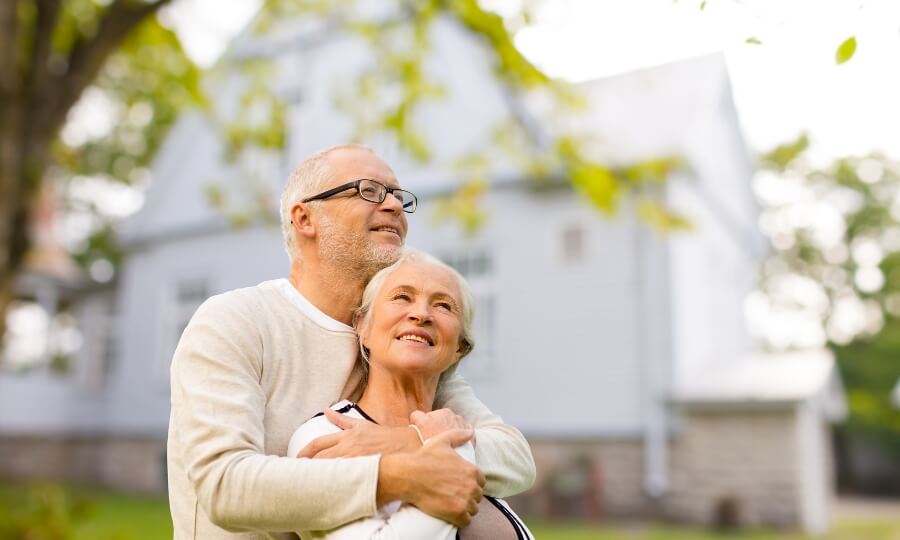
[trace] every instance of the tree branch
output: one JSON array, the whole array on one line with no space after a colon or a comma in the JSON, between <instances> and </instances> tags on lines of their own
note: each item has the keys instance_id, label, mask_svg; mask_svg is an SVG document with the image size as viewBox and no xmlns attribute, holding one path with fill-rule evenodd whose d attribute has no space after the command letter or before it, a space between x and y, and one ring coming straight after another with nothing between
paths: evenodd
<instances>
[{"instance_id":1,"label":"tree branch","mask_svg":"<svg viewBox=\"0 0 900 540\"><path fill-rule=\"evenodd\" d=\"M18 50L18 10L19 0L5 0L0 2L0 99L6 99L17 90L18 82L16 64L16 58Z\"/></svg>"},{"instance_id":2,"label":"tree branch","mask_svg":"<svg viewBox=\"0 0 900 540\"><path fill-rule=\"evenodd\" d=\"M37 18L33 40L32 55L29 74L25 85L28 92L32 110L41 107L49 89L48 81L50 77L50 69L48 65L48 60L52 50L53 36L61 8L61 0L36 0Z\"/></svg>"},{"instance_id":3,"label":"tree branch","mask_svg":"<svg viewBox=\"0 0 900 540\"><path fill-rule=\"evenodd\" d=\"M78 38L69 56L68 69L55 86L53 101L47 109L49 112L44 125L51 133L55 133L62 124L69 110L80 96L83 91L95 78L109 56L127 35L141 22L172 0L158 0L151 2L143 2L132 0L116 0L106 11L99 24L96 34L89 38Z\"/></svg>"}]
</instances>

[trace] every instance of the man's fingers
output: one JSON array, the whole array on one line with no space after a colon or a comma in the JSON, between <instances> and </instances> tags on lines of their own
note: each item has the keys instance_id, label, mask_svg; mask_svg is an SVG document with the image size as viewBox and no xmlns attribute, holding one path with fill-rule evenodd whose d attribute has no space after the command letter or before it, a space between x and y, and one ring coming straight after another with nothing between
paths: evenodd
<instances>
[{"instance_id":1,"label":"man's fingers","mask_svg":"<svg viewBox=\"0 0 900 540\"><path fill-rule=\"evenodd\" d=\"M451 521L452 524L461 529L469 525L471 521L471 517L468 513L464 513L455 517Z\"/></svg>"},{"instance_id":2,"label":"man's fingers","mask_svg":"<svg viewBox=\"0 0 900 540\"><path fill-rule=\"evenodd\" d=\"M470 500L467 505L467 512L469 516L473 516L478 513L479 509L478 504L475 500Z\"/></svg>"},{"instance_id":3,"label":"man's fingers","mask_svg":"<svg viewBox=\"0 0 900 540\"><path fill-rule=\"evenodd\" d=\"M320 437L312 441L299 451L296 457L301 458L312 458L324 450L336 445L340 440L340 433L336 433Z\"/></svg>"},{"instance_id":4,"label":"man's fingers","mask_svg":"<svg viewBox=\"0 0 900 540\"><path fill-rule=\"evenodd\" d=\"M486 481L485 475L479 470L478 471L476 479L476 480L479 485L482 489L484 488Z\"/></svg>"},{"instance_id":5,"label":"man's fingers","mask_svg":"<svg viewBox=\"0 0 900 540\"><path fill-rule=\"evenodd\" d=\"M363 420L355 419L339 413L327 407L324 412L327 419L332 423L343 430L344 429L350 429Z\"/></svg>"},{"instance_id":6,"label":"man's fingers","mask_svg":"<svg viewBox=\"0 0 900 540\"><path fill-rule=\"evenodd\" d=\"M453 429L444 432L431 438L426 441L426 445L439 444L447 444L454 448L462 445L471 440L474 435L474 430L470 429Z\"/></svg>"}]
</instances>

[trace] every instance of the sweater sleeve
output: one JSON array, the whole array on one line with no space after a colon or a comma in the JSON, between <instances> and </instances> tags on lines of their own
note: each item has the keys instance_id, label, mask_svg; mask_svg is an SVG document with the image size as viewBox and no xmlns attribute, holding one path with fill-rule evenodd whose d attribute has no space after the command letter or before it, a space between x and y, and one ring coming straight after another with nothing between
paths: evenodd
<instances>
[{"instance_id":1,"label":"sweater sleeve","mask_svg":"<svg viewBox=\"0 0 900 540\"><path fill-rule=\"evenodd\" d=\"M260 383L262 364L262 342L252 318L252 311L232 297L220 296L209 300L201 306L187 327L176 350L171 369L173 435L178 455L200 506L215 525L231 531L250 530L325 530L375 513L379 456L326 460L302 460L265 454L264 420L266 397Z\"/></svg>"},{"instance_id":2,"label":"sweater sleeve","mask_svg":"<svg viewBox=\"0 0 900 540\"><path fill-rule=\"evenodd\" d=\"M466 419L475 428L476 436L475 452L478 466L486 478L485 492L490 495L501 498L521 493L531 487L534 482L536 473L535 465L529 445L519 430L502 422L502 418L492 413L481 401L476 398L470 385L456 372L454 367L442 377L435 400L435 408L449 408Z\"/></svg>"}]
</instances>

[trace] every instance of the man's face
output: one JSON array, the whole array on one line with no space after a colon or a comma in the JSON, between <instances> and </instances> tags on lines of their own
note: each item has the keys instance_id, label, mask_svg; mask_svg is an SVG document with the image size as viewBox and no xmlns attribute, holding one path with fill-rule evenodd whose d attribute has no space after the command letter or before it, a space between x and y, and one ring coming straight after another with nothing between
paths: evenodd
<instances>
[{"instance_id":1,"label":"man's face","mask_svg":"<svg viewBox=\"0 0 900 540\"><path fill-rule=\"evenodd\" d=\"M319 251L322 258L343 268L371 275L378 270L394 262L399 256L407 231L408 224L400 202L389 194L381 204L365 201L352 188L344 192L319 203L316 211ZM363 178L373 179L389 187L400 187L391 168L375 154L366 150L350 148L332 151L327 157L333 172L333 179L321 191Z\"/></svg>"}]
</instances>

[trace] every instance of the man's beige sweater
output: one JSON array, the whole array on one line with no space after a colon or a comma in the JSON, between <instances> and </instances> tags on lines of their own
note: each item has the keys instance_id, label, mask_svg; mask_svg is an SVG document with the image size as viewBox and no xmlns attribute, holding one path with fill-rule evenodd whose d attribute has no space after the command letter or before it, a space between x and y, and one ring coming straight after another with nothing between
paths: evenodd
<instances>
[{"instance_id":1,"label":"man's beige sweater","mask_svg":"<svg viewBox=\"0 0 900 540\"><path fill-rule=\"evenodd\" d=\"M300 424L340 399L358 399L363 375L356 361L357 347L353 329L325 315L302 297L285 278L211 297L198 310L183 333L171 366L171 412L168 441L168 475L170 504L176 539L230 539L297 538L292 534L277 531L324 530L375 513L379 456L324 460L303 460L284 456L291 435ZM470 387L455 373L441 381L435 406L452 408L476 427L476 458L487 479L486 492L500 498L526 490L534 480L534 463L527 443L517 429L505 424L476 399Z\"/></svg>"}]
</instances>

